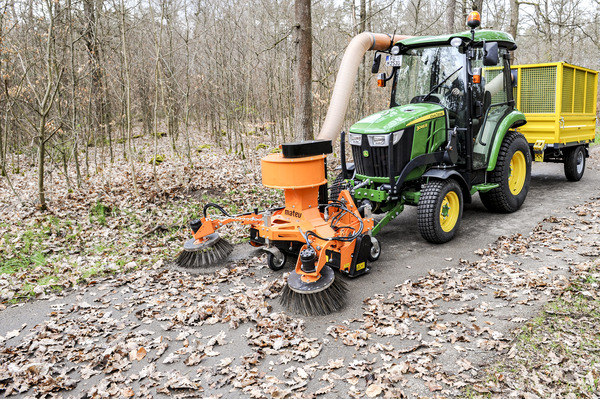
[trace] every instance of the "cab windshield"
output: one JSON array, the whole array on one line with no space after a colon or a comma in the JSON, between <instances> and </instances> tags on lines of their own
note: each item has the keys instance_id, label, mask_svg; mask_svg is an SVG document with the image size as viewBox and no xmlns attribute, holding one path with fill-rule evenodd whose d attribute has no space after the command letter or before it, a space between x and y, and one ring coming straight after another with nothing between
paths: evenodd
<instances>
[{"instance_id":1,"label":"cab windshield","mask_svg":"<svg viewBox=\"0 0 600 399\"><path fill-rule=\"evenodd\" d=\"M395 85L395 105L424 102L438 103L448 109L453 124L461 124L456 118L462 119L458 113L462 114L465 108L464 99L466 91L465 78L464 56L454 47L449 46L445 47L426 47L407 50L403 55L396 72Z\"/></svg>"}]
</instances>

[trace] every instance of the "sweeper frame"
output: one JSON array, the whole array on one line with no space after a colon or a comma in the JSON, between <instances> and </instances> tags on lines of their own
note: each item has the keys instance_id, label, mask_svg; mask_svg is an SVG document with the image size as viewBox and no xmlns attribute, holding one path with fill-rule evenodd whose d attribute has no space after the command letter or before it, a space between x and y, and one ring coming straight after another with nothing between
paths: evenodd
<instances>
[{"instance_id":1,"label":"sweeper frame","mask_svg":"<svg viewBox=\"0 0 600 399\"><path fill-rule=\"evenodd\" d=\"M374 224L368 209L358 209L348 190L342 190L338 197L324 203L319 203L319 190L327 185L325 159L332 150L331 141L313 141L299 143L283 144L281 153L271 154L261 159L262 181L266 187L284 190L285 206L260 212L256 209L252 212L239 215L230 215L221 207L215 204L207 204L204 209L204 218L190 222L194 237L186 243L176 263L183 267L198 267L215 263L215 257L224 258L232 251L230 245L218 237L217 229L228 223L235 222L250 225L250 244L268 251L268 266L275 271L281 269L290 257L296 257L296 264L288 279L288 283L282 292L281 302L287 308L303 315L326 314L339 310L343 306L346 290L344 281L335 279L333 268L350 277L358 276L369 271L368 263L377 260L380 254L380 243L371 234ZM217 209L222 215L215 217L209 216L207 211L211 208Z\"/></svg>"}]
</instances>

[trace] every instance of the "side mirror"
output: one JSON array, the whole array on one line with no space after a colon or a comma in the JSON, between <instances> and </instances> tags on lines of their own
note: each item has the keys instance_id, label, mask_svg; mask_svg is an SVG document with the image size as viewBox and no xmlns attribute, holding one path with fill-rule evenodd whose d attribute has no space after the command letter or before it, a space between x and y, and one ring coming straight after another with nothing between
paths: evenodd
<instances>
[{"instance_id":1,"label":"side mirror","mask_svg":"<svg viewBox=\"0 0 600 399\"><path fill-rule=\"evenodd\" d=\"M492 42L490 43L484 43L484 49L483 66L495 66L499 63L498 46L498 42Z\"/></svg>"},{"instance_id":2,"label":"side mirror","mask_svg":"<svg viewBox=\"0 0 600 399\"><path fill-rule=\"evenodd\" d=\"M378 73L380 67L381 59L381 55L380 53L376 53L373 60L371 71L373 74Z\"/></svg>"}]
</instances>

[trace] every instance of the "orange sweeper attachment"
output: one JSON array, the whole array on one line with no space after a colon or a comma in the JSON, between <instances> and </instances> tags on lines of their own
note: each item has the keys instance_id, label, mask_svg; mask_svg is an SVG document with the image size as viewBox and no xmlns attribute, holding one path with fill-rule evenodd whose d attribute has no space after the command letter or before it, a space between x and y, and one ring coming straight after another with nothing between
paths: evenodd
<instances>
[{"instance_id":1,"label":"orange sweeper attachment","mask_svg":"<svg viewBox=\"0 0 600 399\"><path fill-rule=\"evenodd\" d=\"M194 237L186 242L176 262L181 267L198 267L209 266L227 257L233 248L224 240L220 239L216 230L227 223L238 222L250 225L250 244L268 251L267 258L268 266L274 270L281 270L289 259L295 259L295 268L290 274L281 296L281 303L288 309L304 315L324 315L337 311L343 307L347 290L346 285L341 279L336 279L334 269L353 278L369 271L368 262L378 260L380 253L379 241L370 235L374 225L373 219L369 217L370 209L358 209L348 190L341 190L338 197L327 201L326 156L333 151L330 140L282 144L282 153L271 154L261 159L262 181L266 187L284 190L285 206L277 208L231 216L217 204L207 204L204 209L204 218L190 222ZM218 217L209 216L206 211L212 207L217 209L222 215Z\"/></svg>"}]
</instances>

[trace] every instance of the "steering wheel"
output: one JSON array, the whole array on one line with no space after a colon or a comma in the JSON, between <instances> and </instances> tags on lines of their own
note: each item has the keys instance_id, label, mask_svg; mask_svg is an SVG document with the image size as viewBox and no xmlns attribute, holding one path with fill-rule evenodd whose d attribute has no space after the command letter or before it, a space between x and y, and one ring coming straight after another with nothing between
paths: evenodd
<instances>
[{"instance_id":1,"label":"steering wheel","mask_svg":"<svg viewBox=\"0 0 600 399\"><path fill-rule=\"evenodd\" d=\"M446 93L442 97L442 101L440 101L440 105L442 105L447 113L450 120L452 119L457 120L458 118L458 113L451 108L451 104L457 100L452 101L451 98L453 97L456 99L460 97L460 94L455 96L452 92L453 88L449 86L443 86L443 88L447 89Z\"/></svg>"}]
</instances>

